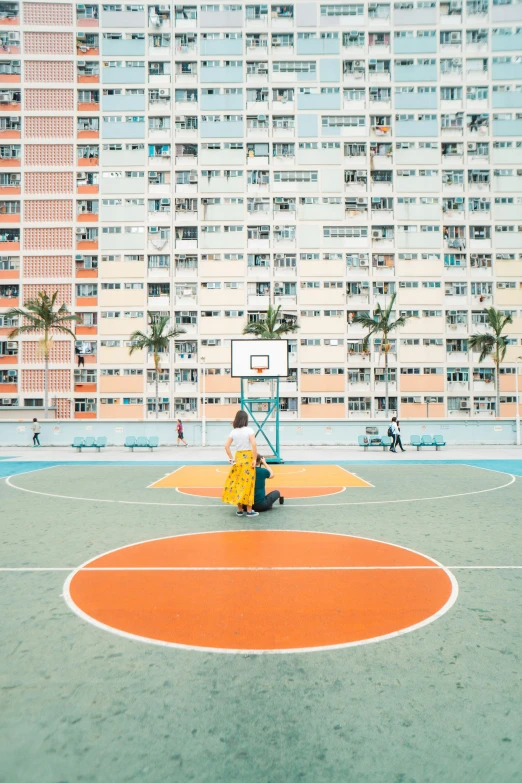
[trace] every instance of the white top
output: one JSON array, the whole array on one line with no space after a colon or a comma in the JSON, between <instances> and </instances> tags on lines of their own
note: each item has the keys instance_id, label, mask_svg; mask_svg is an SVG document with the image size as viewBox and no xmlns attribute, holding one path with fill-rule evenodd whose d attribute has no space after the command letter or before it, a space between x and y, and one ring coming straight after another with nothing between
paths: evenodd
<instances>
[{"instance_id":1,"label":"white top","mask_svg":"<svg viewBox=\"0 0 522 783\"><path fill-rule=\"evenodd\" d=\"M251 450L252 447L249 439L254 433L250 427L245 427L241 428L234 428L230 433L229 437L232 438L232 443L231 448L233 452L240 451Z\"/></svg>"},{"instance_id":2,"label":"white top","mask_svg":"<svg viewBox=\"0 0 522 783\"><path fill-rule=\"evenodd\" d=\"M398 435L399 434L399 430L396 422L392 422L391 421L390 426L394 435Z\"/></svg>"}]
</instances>

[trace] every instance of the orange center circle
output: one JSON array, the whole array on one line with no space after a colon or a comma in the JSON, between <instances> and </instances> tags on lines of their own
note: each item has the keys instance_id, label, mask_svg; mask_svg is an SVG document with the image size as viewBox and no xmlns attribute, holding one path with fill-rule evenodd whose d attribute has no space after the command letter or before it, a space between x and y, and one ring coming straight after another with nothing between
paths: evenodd
<instances>
[{"instance_id":1,"label":"orange center circle","mask_svg":"<svg viewBox=\"0 0 522 783\"><path fill-rule=\"evenodd\" d=\"M417 552L380 541L335 534L296 531L261 530L191 534L143 542L118 549L89 561L68 578L64 592L70 607L87 620L112 632L154 643L220 652L288 652L348 646L374 641L403 633L432 621L449 609L458 594L455 578L437 562Z\"/></svg>"}]
</instances>

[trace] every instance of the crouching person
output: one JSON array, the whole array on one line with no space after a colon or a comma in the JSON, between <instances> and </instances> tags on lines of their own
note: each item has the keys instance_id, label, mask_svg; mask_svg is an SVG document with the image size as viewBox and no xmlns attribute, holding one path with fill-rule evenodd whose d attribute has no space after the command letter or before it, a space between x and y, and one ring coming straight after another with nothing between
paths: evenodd
<instances>
[{"instance_id":1,"label":"crouching person","mask_svg":"<svg viewBox=\"0 0 522 783\"><path fill-rule=\"evenodd\" d=\"M280 505L284 504L284 499L278 490L274 490L266 494L265 481L274 477L274 473L261 455L258 455L256 460L254 500L253 509L258 512L262 512L270 510L275 502L278 500Z\"/></svg>"}]
</instances>

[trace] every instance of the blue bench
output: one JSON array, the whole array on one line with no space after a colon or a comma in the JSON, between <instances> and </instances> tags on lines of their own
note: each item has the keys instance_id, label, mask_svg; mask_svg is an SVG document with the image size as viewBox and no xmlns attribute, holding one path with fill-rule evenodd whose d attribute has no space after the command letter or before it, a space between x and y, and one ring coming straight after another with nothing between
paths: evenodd
<instances>
[{"instance_id":1,"label":"blue bench","mask_svg":"<svg viewBox=\"0 0 522 783\"><path fill-rule=\"evenodd\" d=\"M384 451L392 445L392 438L386 435L384 436L371 436L360 435L358 438L358 445L362 447L366 452L371 447L380 447Z\"/></svg>"},{"instance_id":2,"label":"blue bench","mask_svg":"<svg viewBox=\"0 0 522 783\"><path fill-rule=\"evenodd\" d=\"M147 438L146 436L127 436L125 439L124 446L132 451L136 448L147 448L152 451L159 446L159 436L151 436Z\"/></svg>"},{"instance_id":3,"label":"blue bench","mask_svg":"<svg viewBox=\"0 0 522 783\"><path fill-rule=\"evenodd\" d=\"M442 435L437 435L433 436L429 435L424 435L421 437L417 435L410 435L410 445L414 447L419 451L424 447L434 447L438 452L443 447L447 445Z\"/></svg>"},{"instance_id":4,"label":"blue bench","mask_svg":"<svg viewBox=\"0 0 522 783\"><path fill-rule=\"evenodd\" d=\"M96 438L91 436L88 436L84 438L78 436L73 439L72 447L76 449L77 452L81 452L82 449L87 449L91 448L95 449L99 452L106 446L107 442L107 438L104 436L100 436Z\"/></svg>"}]
</instances>

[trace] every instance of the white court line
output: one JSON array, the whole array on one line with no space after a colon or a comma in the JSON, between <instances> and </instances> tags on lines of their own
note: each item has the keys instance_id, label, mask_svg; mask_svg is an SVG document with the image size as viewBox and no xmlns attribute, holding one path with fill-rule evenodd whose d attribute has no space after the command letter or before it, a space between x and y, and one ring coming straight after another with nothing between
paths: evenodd
<instances>
[{"instance_id":1,"label":"white court line","mask_svg":"<svg viewBox=\"0 0 522 783\"><path fill-rule=\"evenodd\" d=\"M285 503L284 509L299 509L315 507L336 507L396 504L405 503L416 503L434 500L449 499L460 497L471 496L501 490L513 484L517 480L514 475L501 471L494 471L510 477L510 481L497 487L439 496L432 496L417 498L379 500L338 503L303 503L299 504ZM13 489L31 494L62 499L119 504L165 507L175 507L182 508L189 507L210 508L227 507L220 502L216 503L209 502L205 503L175 503L144 501L130 501L87 497L71 496L32 490L15 485L11 480L13 476L6 477L6 483ZM350 489L363 489L364 487L353 487ZM52 466L48 469L61 466ZM471 465L468 467L477 467ZM29 473L33 471L25 471Z\"/></svg>"},{"instance_id":2,"label":"white court line","mask_svg":"<svg viewBox=\"0 0 522 783\"><path fill-rule=\"evenodd\" d=\"M334 466L345 472L349 475L359 479L362 481L364 481L367 486L368 487L375 488L375 485L374 485L366 479L363 478L357 474L340 465L336 465ZM349 487L352 488L358 488L356 487Z\"/></svg>"},{"instance_id":3,"label":"white court line","mask_svg":"<svg viewBox=\"0 0 522 783\"><path fill-rule=\"evenodd\" d=\"M175 491L181 495L193 497L212 497L210 496L203 496L193 492L187 492L185 487L176 487ZM343 493L350 488L344 487L339 488L335 487L321 487L325 489L331 489L335 488L337 491L329 493L325 496L332 496ZM325 493L318 495L305 496L298 498L290 498L285 495L285 502L289 499L299 499L304 500L311 498L324 497ZM281 489L285 490L292 489L304 489L300 487L285 487L284 484L276 482ZM216 489L223 490L220 487L199 487L191 489ZM185 505L193 505L191 504L176 504L180 506Z\"/></svg>"},{"instance_id":4,"label":"white court line","mask_svg":"<svg viewBox=\"0 0 522 783\"><path fill-rule=\"evenodd\" d=\"M227 567L206 567L202 566L172 567L82 567L0 567L0 572L77 572L132 572L136 571L153 572L192 572L196 571L207 572L240 572L247 571L258 572L265 571L269 572L288 571L374 571L433 570L522 570L522 565L487 565L483 566L457 565L448 565L444 566L435 565L431 566L297 566L293 566Z\"/></svg>"},{"instance_id":5,"label":"white court line","mask_svg":"<svg viewBox=\"0 0 522 783\"><path fill-rule=\"evenodd\" d=\"M158 479L156 479L150 484L145 488L149 489L147 488L153 488L155 484L159 483L161 481L165 478L172 475L183 467L187 467L185 466L179 466L179 467L174 469L174 470L167 473L162 477Z\"/></svg>"},{"instance_id":6,"label":"white court line","mask_svg":"<svg viewBox=\"0 0 522 783\"><path fill-rule=\"evenodd\" d=\"M166 536L134 543L125 547L118 547L88 560L67 576L63 589L63 597L68 607L82 619L98 628L127 639L160 646L185 650L208 652L222 654L251 654L255 655L264 654L286 654L341 649L363 645L394 638L424 627L444 615L454 604L458 596L459 587L455 576L442 564L436 560L410 548L376 539L339 533L334 534L321 531L285 530L270 531L271 532L300 533L306 532L315 535L334 535L355 539L387 544L420 556L432 562L437 569L443 569L451 583L451 593L446 603L437 612L420 622L397 631L377 637L351 642L306 648L272 649L248 649L217 648L183 644L148 638L117 629L99 621L89 615L77 606L70 593L71 583L76 573L81 570L89 570L86 566L102 557L141 544L175 538L183 538L196 535L230 534L230 531L202 531L195 533L180 534L173 536ZM239 530L233 532L249 532L253 531Z\"/></svg>"}]
</instances>

